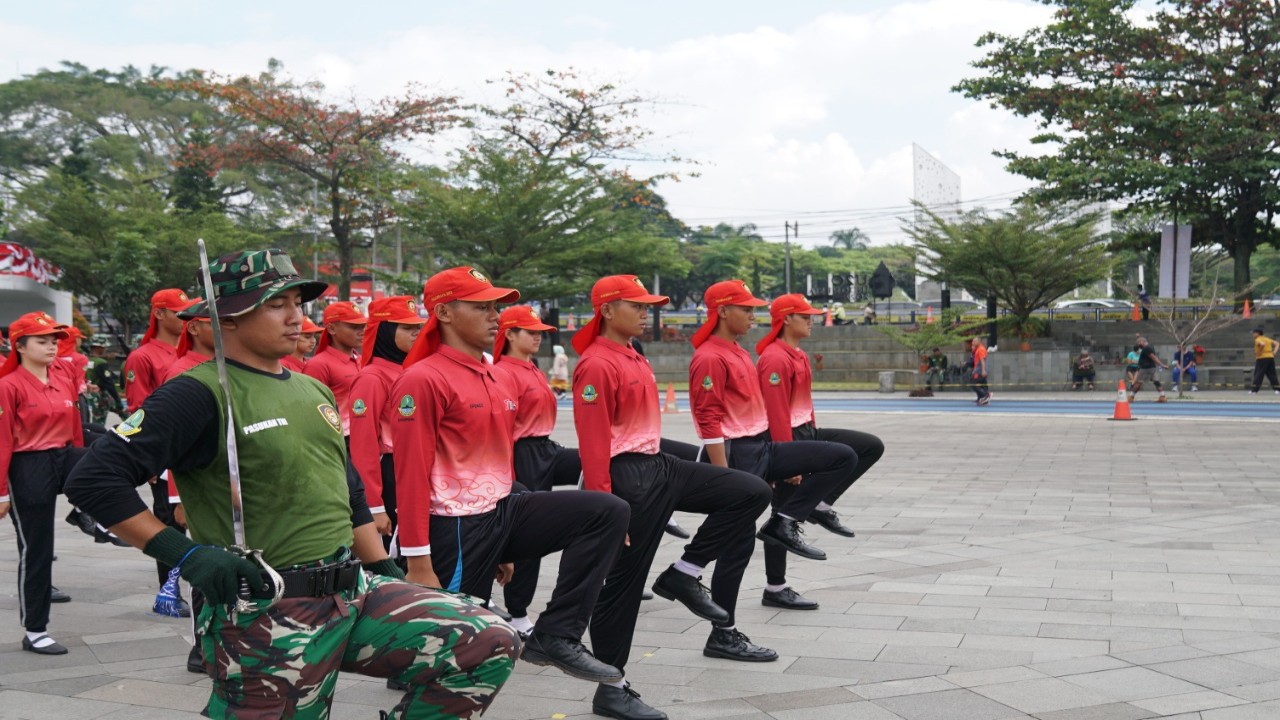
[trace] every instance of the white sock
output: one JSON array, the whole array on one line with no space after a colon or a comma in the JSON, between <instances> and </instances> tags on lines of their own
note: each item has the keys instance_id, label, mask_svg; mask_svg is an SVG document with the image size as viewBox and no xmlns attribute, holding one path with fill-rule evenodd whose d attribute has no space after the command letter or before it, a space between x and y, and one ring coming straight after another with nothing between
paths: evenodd
<instances>
[{"instance_id":1,"label":"white sock","mask_svg":"<svg viewBox=\"0 0 1280 720\"><path fill-rule=\"evenodd\" d=\"M832 509L832 506L824 502L820 502L816 507L815 510L827 511Z\"/></svg>"},{"instance_id":2,"label":"white sock","mask_svg":"<svg viewBox=\"0 0 1280 720\"><path fill-rule=\"evenodd\" d=\"M674 517L672 517L668 519L667 523L667 527L678 526L678 524Z\"/></svg>"},{"instance_id":3,"label":"white sock","mask_svg":"<svg viewBox=\"0 0 1280 720\"><path fill-rule=\"evenodd\" d=\"M608 682L600 683L604 685L621 689L625 689L627 684L624 678L616 682Z\"/></svg>"},{"instance_id":4,"label":"white sock","mask_svg":"<svg viewBox=\"0 0 1280 720\"><path fill-rule=\"evenodd\" d=\"M779 585L767 584L766 589L770 592L779 592L786 589L789 585L786 583Z\"/></svg>"},{"instance_id":5,"label":"white sock","mask_svg":"<svg viewBox=\"0 0 1280 720\"><path fill-rule=\"evenodd\" d=\"M56 642L44 632L35 632L27 631L26 636L33 646L37 648L43 648L54 644Z\"/></svg>"},{"instance_id":6,"label":"white sock","mask_svg":"<svg viewBox=\"0 0 1280 720\"><path fill-rule=\"evenodd\" d=\"M713 625L713 630L724 631L732 631L736 629L736 625L725 626L723 627Z\"/></svg>"},{"instance_id":7,"label":"white sock","mask_svg":"<svg viewBox=\"0 0 1280 720\"><path fill-rule=\"evenodd\" d=\"M794 518L792 517L781 513L777 513L778 516L786 519L791 520L794 522L799 522Z\"/></svg>"},{"instance_id":8,"label":"white sock","mask_svg":"<svg viewBox=\"0 0 1280 720\"><path fill-rule=\"evenodd\" d=\"M704 569L703 567L694 565L682 559L676 561L672 566L678 571L692 577L697 577L701 575Z\"/></svg>"},{"instance_id":9,"label":"white sock","mask_svg":"<svg viewBox=\"0 0 1280 720\"><path fill-rule=\"evenodd\" d=\"M513 617L512 621L509 624L518 631L526 634L532 631L534 626L527 616L521 616L519 617Z\"/></svg>"}]
</instances>

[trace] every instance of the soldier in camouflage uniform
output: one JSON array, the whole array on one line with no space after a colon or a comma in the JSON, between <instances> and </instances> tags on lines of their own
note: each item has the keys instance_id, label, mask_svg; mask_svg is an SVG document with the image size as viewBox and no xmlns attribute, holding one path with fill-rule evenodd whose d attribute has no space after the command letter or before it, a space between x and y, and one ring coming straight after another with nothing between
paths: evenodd
<instances>
[{"instance_id":1,"label":"soldier in camouflage uniform","mask_svg":"<svg viewBox=\"0 0 1280 720\"><path fill-rule=\"evenodd\" d=\"M282 372L279 360L294 350L302 322L301 304L318 296L325 285L298 278L288 257L273 251L233 253L214 262L215 298L224 336L242 488L246 542L283 576L284 598L272 606L268 584L258 565L225 547L233 543L227 475L226 404L213 362L200 365L161 386L77 466L66 486L67 496L148 555L174 566L208 601L197 619L198 637L213 684L205 712L210 718L327 718L339 670L396 680L409 688L389 718L470 718L484 712L511 672L521 645L517 633L489 612L453 595L404 582L399 568L389 560L373 524L359 480L348 464L337 410L331 392L306 375ZM185 506L193 541L160 522L144 505L134 488L164 468L171 468ZM247 613L233 609L241 583L256 597Z\"/></svg>"},{"instance_id":2,"label":"soldier in camouflage uniform","mask_svg":"<svg viewBox=\"0 0 1280 720\"><path fill-rule=\"evenodd\" d=\"M108 339L95 337L91 342L90 363L87 374L89 381L96 390L87 394L90 401L89 405L90 423L105 424L109 412L123 413L123 406L120 394L119 377L110 365L110 343Z\"/></svg>"}]
</instances>

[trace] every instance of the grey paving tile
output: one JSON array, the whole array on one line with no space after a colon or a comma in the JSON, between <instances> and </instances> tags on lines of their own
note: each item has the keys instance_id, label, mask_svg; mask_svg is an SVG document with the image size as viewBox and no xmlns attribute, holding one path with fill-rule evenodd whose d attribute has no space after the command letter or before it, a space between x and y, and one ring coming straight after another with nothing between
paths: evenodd
<instances>
[{"instance_id":1,"label":"grey paving tile","mask_svg":"<svg viewBox=\"0 0 1280 720\"><path fill-rule=\"evenodd\" d=\"M1107 703L1110 698L1056 678L1043 678L972 687L972 691L1028 714L1038 714L1058 710L1077 708Z\"/></svg>"},{"instance_id":2,"label":"grey paving tile","mask_svg":"<svg viewBox=\"0 0 1280 720\"><path fill-rule=\"evenodd\" d=\"M865 701L832 706L776 711L770 713L769 717L780 720L902 720L902 716L893 713L873 703Z\"/></svg>"},{"instance_id":3,"label":"grey paving tile","mask_svg":"<svg viewBox=\"0 0 1280 720\"><path fill-rule=\"evenodd\" d=\"M1200 713L1202 720L1272 720L1280 716L1280 701L1270 701L1245 706L1208 710Z\"/></svg>"},{"instance_id":4,"label":"grey paving tile","mask_svg":"<svg viewBox=\"0 0 1280 720\"><path fill-rule=\"evenodd\" d=\"M1193 693L1130 701L1133 705L1154 711L1165 716L1181 713L1187 713L1248 704L1249 701L1236 697L1215 691L1205 690Z\"/></svg>"},{"instance_id":5,"label":"grey paving tile","mask_svg":"<svg viewBox=\"0 0 1280 720\"><path fill-rule=\"evenodd\" d=\"M748 703L762 711L769 713L784 710L838 706L858 703L862 698L843 687L833 687L813 690L797 691L782 693L774 693L744 698Z\"/></svg>"},{"instance_id":6,"label":"grey paving tile","mask_svg":"<svg viewBox=\"0 0 1280 720\"><path fill-rule=\"evenodd\" d=\"M1035 716L1040 720L1143 720L1158 716L1152 711L1125 703L1110 703L1099 705L1041 713Z\"/></svg>"},{"instance_id":7,"label":"grey paving tile","mask_svg":"<svg viewBox=\"0 0 1280 720\"><path fill-rule=\"evenodd\" d=\"M1244 662L1227 657L1205 657L1157 664L1150 666L1152 670L1189 681L1212 689L1227 689L1242 685L1251 685L1280 679L1280 670L1275 670Z\"/></svg>"},{"instance_id":8,"label":"grey paving tile","mask_svg":"<svg viewBox=\"0 0 1280 720\"><path fill-rule=\"evenodd\" d=\"M989 699L969 690L959 689L941 692L888 698L873 701L878 705L895 713L906 720L999 720L1025 717L1024 713Z\"/></svg>"},{"instance_id":9,"label":"grey paving tile","mask_svg":"<svg viewBox=\"0 0 1280 720\"><path fill-rule=\"evenodd\" d=\"M1063 680L1116 701L1126 702L1163 696L1196 692L1203 690L1201 686L1142 667L1131 667L1065 676Z\"/></svg>"}]
</instances>

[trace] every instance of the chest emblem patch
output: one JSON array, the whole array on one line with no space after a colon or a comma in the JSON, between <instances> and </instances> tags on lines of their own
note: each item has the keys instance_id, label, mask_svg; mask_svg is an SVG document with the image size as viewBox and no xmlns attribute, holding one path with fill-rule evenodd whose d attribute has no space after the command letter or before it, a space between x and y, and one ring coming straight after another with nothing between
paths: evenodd
<instances>
[{"instance_id":1,"label":"chest emblem patch","mask_svg":"<svg viewBox=\"0 0 1280 720\"><path fill-rule=\"evenodd\" d=\"M403 417L410 417L416 412L416 405L414 399L411 395L405 394L400 400L398 406L398 412Z\"/></svg>"},{"instance_id":2,"label":"chest emblem patch","mask_svg":"<svg viewBox=\"0 0 1280 720\"><path fill-rule=\"evenodd\" d=\"M326 404L320 404L317 409L328 424L337 432L342 433L341 420L338 412L333 406Z\"/></svg>"}]
</instances>

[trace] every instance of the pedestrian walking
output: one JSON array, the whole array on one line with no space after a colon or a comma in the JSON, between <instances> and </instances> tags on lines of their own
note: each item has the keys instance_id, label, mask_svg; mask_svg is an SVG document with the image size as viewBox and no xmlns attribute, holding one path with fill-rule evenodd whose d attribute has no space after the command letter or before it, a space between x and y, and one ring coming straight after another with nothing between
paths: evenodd
<instances>
[{"instance_id":1,"label":"pedestrian walking","mask_svg":"<svg viewBox=\"0 0 1280 720\"><path fill-rule=\"evenodd\" d=\"M988 352L985 346L985 340L981 337L972 338L971 362L972 366L971 373L972 386L977 396L975 403L980 406L989 405L991 396L988 384Z\"/></svg>"},{"instance_id":2,"label":"pedestrian walking","mask_svg":"<svg viewBox=\"0 0 1280 720\"><path fill-rule=\"evenodd\" d=\"M1255 363L1250 394L1257 394L1264 378L1269 382L1274 393L1280 396L1280 385L1277 381L1276 365L1275 360L1277 350L1280 350L1280 343L1264 334L1263 328L1259 327L1252 330Z\"/></svg>"},{"instance_id":3,"label":"pedestrian walking","mask_svg":"<svg viewBox=\"0 0 1280 720\"><path fill-rule=\"evenodd\" d=\"M1139 336L1137 340L1138 364L1138 370L1137 377L1130 394L1130 402L1136 400L1137 394L1148 381L1156 388L1158 395L1156 402L1167 402L1165 391L1159 379L1158 371L1167 367L1145 337Z\"/></svg>"}]
</instances>

